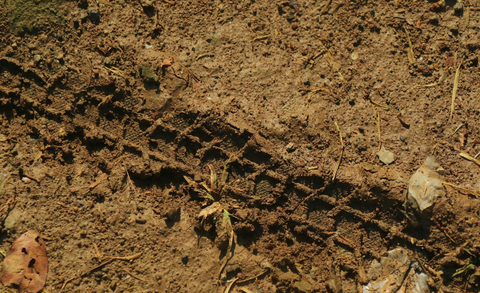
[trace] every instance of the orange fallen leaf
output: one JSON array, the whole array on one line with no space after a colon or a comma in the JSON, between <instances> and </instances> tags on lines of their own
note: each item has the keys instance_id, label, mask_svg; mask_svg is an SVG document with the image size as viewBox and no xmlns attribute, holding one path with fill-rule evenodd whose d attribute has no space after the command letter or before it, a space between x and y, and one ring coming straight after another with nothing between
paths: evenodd
<instances>
[{"instance_id":1,"label":"orange fallen leaf","mask_svg":"<svg viewBox=\"0 0 480 293\"><path fill-rule=\"evenodd\" d=\"M45 286L48 270L48 261L45 244L39 233L33 230L25 233L16 240L12 245L10 249L7 253L2 265L0 275L0 281L6 286L15 285L19 287L19 292L36 293L41 291Z\"/></svg>"}]
</instances>

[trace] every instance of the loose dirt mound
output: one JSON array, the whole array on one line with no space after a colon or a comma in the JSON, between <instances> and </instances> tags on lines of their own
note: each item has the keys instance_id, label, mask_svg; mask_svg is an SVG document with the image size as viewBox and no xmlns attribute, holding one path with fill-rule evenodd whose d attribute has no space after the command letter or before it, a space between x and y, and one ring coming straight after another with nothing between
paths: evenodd
<instances>
[{"instance_id":1,"label":"loose dirt mound","mask_svg":"<svg viewBox=\"0 0 480 293\"><path fill-rule=\"evenodd\" d=\"M45 292L236 292L315 292L359 292L371 280L370 265L400 246L418 266L407 269L426 273L432 292L478 292L479 286L479 173L473 157L480 151L478 129L479 8L468 2L336 1L245 1L237 4L223 1L53 1L50 8L37 7L35 21L26 26L24 11L33 12L26 1L12 1L0 8L0 195L1 245L4 250L24 231L37 229L46 242L50 268ZM428 220L414 224L404 208L408 179L431 154L445 170L445 195ZM393 162L387 166L376 156L382 145Z\"/></svg>"}]
</instances>

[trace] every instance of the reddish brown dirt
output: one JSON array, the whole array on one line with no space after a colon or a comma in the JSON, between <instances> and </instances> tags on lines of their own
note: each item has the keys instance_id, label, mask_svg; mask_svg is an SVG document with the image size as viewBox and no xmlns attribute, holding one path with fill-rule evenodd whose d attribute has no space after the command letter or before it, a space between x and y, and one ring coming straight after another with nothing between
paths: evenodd
<instances>
[{"instance_id":1,"label":"reddish brown dirt","mask_svg":"<svg viewBox=\"0 0 480 293\"><path fill-rule=\"evenodd\" d=\"M395 247L404 247L428 275L432 292L477 292L479 288L480 243L479 166L459 156L460 151L474 156L480 152L478 71L480 8L472 1L423 2L419 1L203 1L143 1L68 1L45 11L60 17L20 29L11 9L30 11L27 7L0 4L0 246L5 251L22 232L36 228L45 238L50 264L45 292L103 292L223 292L232 280L237 280L229 292L241 292L242 286L254 292L361 292L370 263ZM434 156L446 172L446 181L458 187L446 186L446 200L436 206L430 225L414 228L408 220L403 207L408 180L429 154ZM395 154L395 162L386 166L377 158L379 143ZM460 76L453 114L450 119L453 86L457 67ZM336 178L332 181L342 150L337 124L345 146ZM409 61L407 31L414 52ZM132 258L107 262L110 256Z\"/></svg>"}]
</instances>

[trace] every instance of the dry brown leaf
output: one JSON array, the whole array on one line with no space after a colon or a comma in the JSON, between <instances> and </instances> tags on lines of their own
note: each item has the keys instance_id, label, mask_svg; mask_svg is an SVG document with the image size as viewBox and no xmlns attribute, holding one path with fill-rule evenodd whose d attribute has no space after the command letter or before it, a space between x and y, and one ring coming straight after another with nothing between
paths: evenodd
<instances>
[{"instance_id":1,"label":"dry brown leaf","mask_svg":"<svg viewBox=\"0 0 480 293\"><path fill-rule=\"evenodd\" d=\"M18 286L20 292L37 293L43 289L46 281L48 270L48 261L45 244L39 233L33 230L25 233L16 240L12 245L10 249L7 253L2 265L0 276L1 282L6 286L14 285Z\"/></svg>"},{"instance_id":2,"label":"dry brown leaf","mask_svg":"<svg viewBox=\"0 0 480 293\"><path fill-rule=\"evenodd\" d=\"M222 205L220 203L216 202L205 208L200 211L197 217L200 219L205 219L211 215L216 213L220 210L222 209Z\"/></svg>"}]
</instances>

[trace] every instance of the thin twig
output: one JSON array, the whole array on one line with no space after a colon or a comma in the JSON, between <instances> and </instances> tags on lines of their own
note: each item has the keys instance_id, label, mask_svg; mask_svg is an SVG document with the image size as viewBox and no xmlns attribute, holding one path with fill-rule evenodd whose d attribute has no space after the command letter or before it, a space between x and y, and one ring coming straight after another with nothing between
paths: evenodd
<instances>
[{"instance_id":1,"label":"thin twig","mask_svg":"<svg viewBox=\"0 0 480 293\"><path fill-rule=\"evenodd\" d=\"M123 271L126 272L126 273L134 278L143 282L147 282L147 280L138 276L134 274L128 270L124 268Z\"/></svg>"},{"instance_id":2,"label":"thin twig","mask_svg":"<svg viewBox=\"0 0 480 293\"><path fill-rule=\"evenodd\" d=\"M369 97L367 98L373 105L377 106L386 111L388 111L391 109L388 106L384 105L381 104L373 100Z\"/></svg>"},{"instance_id":3,"label":"thin twig","mask_svg":"<svg viewBox=\"0 0 480 293\"><path fill-rule=\"evenodd\" d=\"M448 120L452 121L456 97L458 88L458 84L460 69L462 62L460 62L460 63L457 67L455 74L453 91L452 92L452 100L450 112L450 119Z\"/></svg>"},{"instance_id":4,"label":"thin twig","mask_svg":"<svg viewBox=\"0 0 480 293\"><path fill-rule=\"evenodd\" d=\"M251 281L256 280L260 277L269 272L270 272L270 269L267 267L266 269L257 275L246 279L237 281L237 285L238 284L246 283Z\"/></svg>"},{"instance_id":5,"label":"thin twig","mask_svg":"<svg viewBox=\"0 0 480 293\"><path fill-rule=\"evenodd\" d=\"M472 195L478 198L479 197L479 193L473 190L467 189L454 184L450 183L443 181L445 182L442 182L444 185L449 186L453 188L457 189L464 193Z\"/></svg>"}]
</instances>

